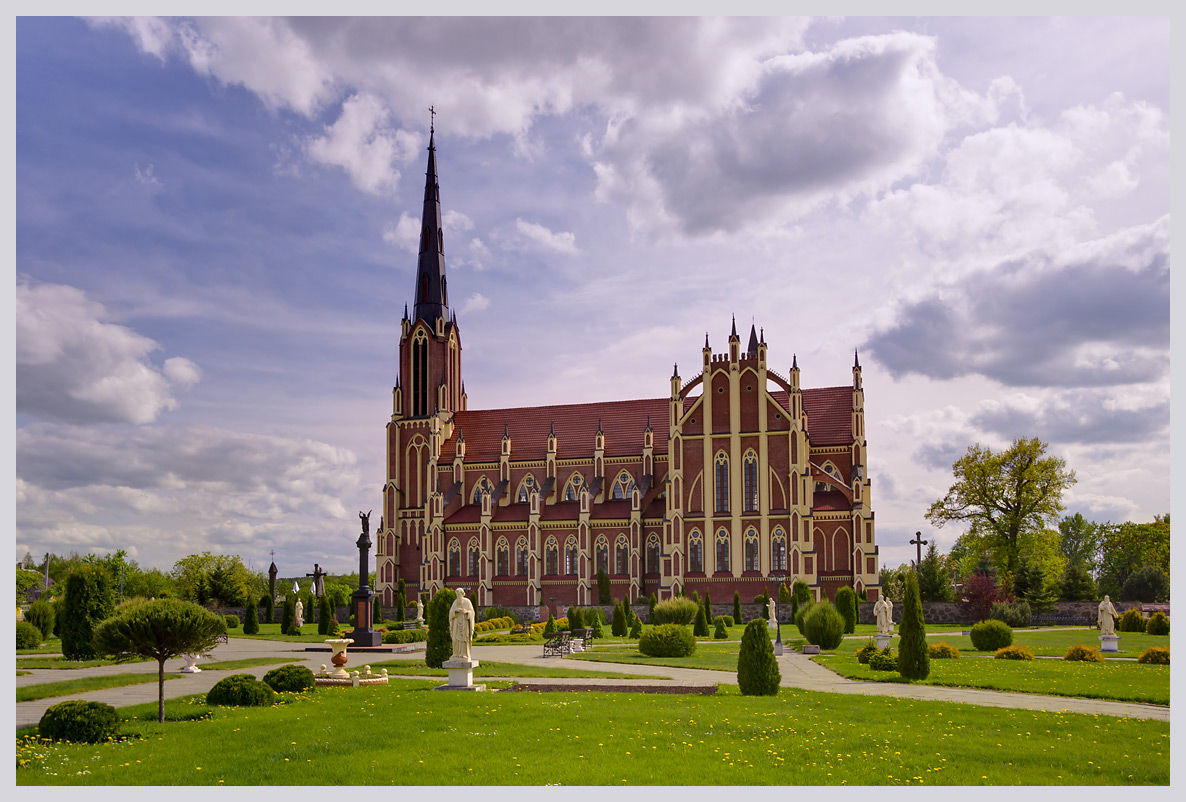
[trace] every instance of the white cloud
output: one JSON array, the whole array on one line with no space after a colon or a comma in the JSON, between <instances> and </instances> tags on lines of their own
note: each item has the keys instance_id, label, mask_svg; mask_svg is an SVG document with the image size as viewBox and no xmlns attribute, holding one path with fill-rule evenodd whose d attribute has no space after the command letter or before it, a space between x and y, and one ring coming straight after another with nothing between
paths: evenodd
<instances>
[{"instance_id":1,"label":"white cloud","mask_svg":"<svg viewBox=\"0 0 1186 802\"><path fill-rule=\"evenodd\" d=\"M21 282L16 287L16 398L18 411L42 419L75 422L112 422L147 423L156 420L162 410L177 408L177 402L171 391L171 383L187 388L201 376L191 361L175 357L165 362L164 373L149 361L149 354L160 349L160 344L126 327L105 321L106 309L72 286L48 284L32 285Z\"/></svg>"},{"instance_id":2,"label":"white cloud","mask_svg":"<svg viewBox=\"0 0 1186 802\"><path fill-rule=\"evenodd\" d=\"M166 53L173 44L174 34L169 21L158 17L91 17L86 20L91 24L101 27L116 27L124 31L133 38L140 50L155 57L161 62L165 61Z\"/></svg>"},{"instance_id":3,"label":"white cloud","mask_svg":"<svg viewBox=\"0 0 1186 802\"><path fill-rule=\"evenodd\" d=\"M356 187L369 193L377 194L393 190L397 185L400 174L393 162L407 160L419 152L420 136L405 131L392 129L387 123L390 115L376 97L358 94L350 97L343 104L342 113L334 123L326 128L326 135L311 139L307 146L308 155L315 162L340 166L346 170Z\"/></svg>"},{"instance_id":4,"label":"white cloud","mask_svg":"<svg viewBox=\"0 0 1186 802\"><path fill-rule=\"evenodd\" d=\"M139 165L134 165L134 170L136 179L139 183L149 185L162 186L155 174L155 169L154 165L150 163L144 170L140 169Z\"/></svg>"},{"instance_id":5,"label":"white cloud","mask_svg":"<svg viewBox=\"0 0 1186 802\"><path fill-rule=\"evenodd\" d=\"M474 293L466 299L459 311L464 314L474 311L484 310L489 307L490 301L488 298L480 293Z\"/></svg>"},{"instance_id":6,"label":"white cloud","mask_svg":"<svg viewBox=\"0 0 1186 802\"><path fill-rule=\"evenodd\" d=\"M577 250L575 243L575 235L570 232L553 232L543 225L516 218L516 230L521 236L512 240L510 247L517 249L533 249L566 254L575 254Z\"/></svg>"},{"instance_id":7,"label":"white cloud","mask_svg":"<svg viewBox=\"0 0 1186 802\"><path fill-rule=\"evenodd\" d=\"M447 231L472 231L475 227L473 222L466 214L453 210L449 210L443 213L443 225Z\"/></svg>"},{"instance_id":8,"label":"white cloud","mask_svg":"<svg viewBox=\"0 0 1186 802\"><path fill-rule=\"evenodd\" d=\"M395 226L387 226L383 232L383 241L414 254L418 253L420 222L404 211Z\"/></svg>"}]
</instances>

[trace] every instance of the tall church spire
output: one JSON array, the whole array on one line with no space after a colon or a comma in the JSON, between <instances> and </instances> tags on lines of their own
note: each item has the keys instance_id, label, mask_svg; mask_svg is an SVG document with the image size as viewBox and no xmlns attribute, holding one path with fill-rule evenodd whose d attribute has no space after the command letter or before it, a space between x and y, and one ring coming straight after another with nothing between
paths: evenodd
<instances>
[{"instance_id":1,"label":"tall church spire","mask_svg":"<svg viewBox=\"0 0 1186 802\"><path fill-rule=\"evenodd\" d=\"M434 127L430 127L430 137L420 240L413 320L421 318L434 327L438 318L449 318L443 242L442 216L435 153L435 136Z\"/></svg>"}]
</instances>

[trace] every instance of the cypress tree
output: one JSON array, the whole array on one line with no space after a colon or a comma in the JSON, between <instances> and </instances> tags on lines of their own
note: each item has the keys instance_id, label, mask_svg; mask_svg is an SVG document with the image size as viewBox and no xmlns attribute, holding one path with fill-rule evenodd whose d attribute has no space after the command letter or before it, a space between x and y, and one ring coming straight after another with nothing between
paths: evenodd
<instances>
[{"instance_id":1,"label":"cypress tree","mask_svg":"<svg viewBox=\"0 0 1186 802\"><path fill-rule=\"evenodd\" d=\"M555 618L553 614L549 613L549 617L544 627L543 634L546 636L553 635L556 631L557 627Z\"/></svg>"},{"instance_id":2,"label":"cypress tree","mask_svg":"<svg viewBox=\"0 0 1186 802\"><path fill-rule=\"evenodd\" d=\"M382 604L380 596L377 595L373 597L372 610L372 624L381 624L383 620L382 613Z\"/></svg>"},{"instance_id":3,"label":"cypress tree","mask_svg":"<svg viewBox=\"0 0 1186 802\"><path fill-rule=\"evenodd\" d=\"M405 580L401 578L397 583L396 606L396 620L401 622L405 620L406 594L406 589Z\"/></svg>"},{"instance_id":4,"label":"cypress tree","mask_svg":"<svg viewBox=\"0 0 1186 802\"><path fill-rule=\"evenodd\" d=\"M569 630L575 630L585 628L584 614L582 610L578 607L569 607Z\"/></svg>"},{"instance_id":5,"label":"cypress tree","mask_svg":"<svg viewBox=\"0 0 1186 802\"><path fill-rule=\"evenodd\" d=\"M642 631L642 621L636 617L632 625L628 636L633 639L637 639L641 637Z\"/></svg>"},{"instance_id":6,"label":"cypress tree","mask_svg":"<svg viewBox=\"0 0 1186 802\"><path fill-rule=\"evenodd\" d=\"M713 639L727 639L728 635L724 617L718 617L715 622L715 627L713 635Z\"/></svg>"},{"instance_id":7,"label":"cypress tree","mask_svg":"<svg viewBox=\"0 0 1186 802\"><path fill-rule=\"evenodd\" d=\"M734 595L733 604L734 611L733 612L733 617L736 624L742 624L741 603L739 591L735 591Z\"/></svg>"},{"instance_id":8,"label":"cypress tree","mask_svg":"<svg viewBox=\"0 0 1186 802\"><path fill-rule=\"evenodd\" d=\"M737 674L739 687L743 695L777 695L781 676L774 653L772 644L766 632L766 623L760 618L749 622L743 634L739 652Z\"/></svg>"},{"instance_id":9,"label":"cypress tree","mask_svg":"<svg viewBox=\"0 0 1186 802\"><path fill-rule=\"evenodd\" d=\"M83 564L76 567L67 578L62 622L60 627L63 655L69 660L91 660L97 655L92 641L94 628L114 612L114 599L108 580L107 572L97 565Z\"/></svg>"},{"instance_id":10,"label":"cypress tree","mask_svg":"<svg viewBox=\"0 0 1186 802\"><path fill-rule=\"evenodd\" d=\"M858 615L858 611L855 592L850 586L844 586L838 589L835 599L835 607L840 614L844 621L844 633L849 634L854 633Z\"/></svg>"},{"instance_id":11,"label":"cypress tree","mask_svg":"<svg viewBox=\"0 0 1186 802\"><path fill-rule=\"evenodd\" d=\"M708 637L709 633L708 624L703 605L697 609L697 612L693 628L693 635L697 637Z\"/></svg>"},{"instance_id":12,"label":"cypress tree","mask_svg":"<svg viewBox=\"0 0 1186 802\"><path fill-rule=\"evenodd\" d=\"M452 641L448 618L449 610L456 598L456 592L446 588L439 591L433 596L427 608L428 635L426 645L425 659L426 665L435 668L441 668L444 661L449 659L452 653Z\"/></svg>"},{"instance_id":13,"label":"cypress tree","mask_svg":"<svg viewBox=\"0 0 1186 802\"><path fill-rule=\"evenodd\" d=\"M703 607L706 619L706 622L712 621L714 617L712 611L712 605L709 592L706 590L704 598Z\"/></svg>"},{"instance_id":14,"label":"cypress tree","mask_svg":"<svg viewBox=\"0 0 1186 802\"><path fill-rule=\"evenodd\" d=\"M244 612L243 630L244 634L258 634L259 630L258 609L257 605L248 603Z\"/></svg>"},{"instance_id":15,"label":"cypress tree","mask_svg":"<svg viewBox=\"0 0 1186 802\"><path fill-rule=\"evenodd\" d=\"M791 603L792 607L791 617L792 621L796 621L799 603L797 598L792 597Z\"/></svg>"},{"instance_id":16,"label":"cypress tree","mask_svg":"<svg viewBox=\"0 0 1186 802\"><path fill-rule=\"evenodd\" d=\"M916 680L925 679L929 673L929 654L925 634L924 618L917 580L913 572L907 572L905 579L905 591L902 616L899 626L899 652L898 665L899 673L907 679Z\"/></svg>"},{"instance_id":17,"label":"cypress tree","mask_svg":"<svg viewBox=\"0 0 1186 802\"><path fill-rule=\"evenodd\" d=\"M282 609L281 622L281 634L288 635L292 629L295 616L295 600L287 596Z\"/></svg>"},{"instance_id":18,"label":"cypress tree","mask_svg":"<svg viewBox=\"0 0 1186 802\"><path fill-rule=\"evenodd\" d=\"M592 630L591 634L594 639L599 639L604 638L604 631L600 615L594 615L591 628Z\"/></svg>"},{"instance_id":19,"label":"cypress tree","mask_svg":"<svg viewBox=\"0 0 1186 802\"><path fill-rule=\"evenodd\" d=\"M333 616L330 599L328 594L322 597L318 613L318 633L323 635L328 634L330 621Z\"/></svg>"},{"instance_id":20,"label":"cypress tree","mask_svg":"<svg viewBox=\"0 0 1186 802\"><path fill-rule=\"evenodd\" d=\"M275 601L270 595L266 595L262 598L265 600L265 622L269 624L275 623L274 620L274 613Z\"/></svg>"},{"instance_id":21,"label":"cypress tree","mask_svg":"<svg viewBox=\"0 0 1186 802\"><path fill-rule=\"evenodd\" d=\"M627 626L625 613L621 602L615 603L611 623L611 634L616 637L626 637L627 633Z\"/></svg>"},{"instance_id":22,"label":"cypress tree","mask_svg":"<svg viewBox=\"0 0 1186 802\"><path fill-rule=\"evenodd\" d=\"M603 568L597 571L598 595L598 603L603 605L612 603L611 585L609 576Z\"/></svg>"},{"instance_id":23,"label":"cypress tree","mask_svg":"<svg viewBox=\"0 0 1186 802\"><path fill-rule=\"evenodd\" d=\"M649 620L653 621L653 615L655 607L657 603L656 595L652 593L649 598L648 615Z\"/></svg>"},{"instance_id":24,"label":"cypress tree","mask_svg":"<svg viewBox=\"0 0 1186 802\"><path fill-rule=\"evenodd\" d=\"M778 594L778 603L782 604L791 603L791 594L785 582L780 584Z\"/></svg>"}]
</instances>

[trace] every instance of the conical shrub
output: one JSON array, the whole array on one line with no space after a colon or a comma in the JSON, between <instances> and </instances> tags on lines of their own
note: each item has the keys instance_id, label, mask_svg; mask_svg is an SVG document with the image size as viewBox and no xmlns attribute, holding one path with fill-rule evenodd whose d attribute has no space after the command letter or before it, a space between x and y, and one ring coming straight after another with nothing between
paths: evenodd
<instances>
[{"instance_id":1,"label":"conical shrub","mask_svg":"<svg viewBox=\"0 0 1186 802\"><path fill-rule=\"evenodd\" d=\"M709 634L708 623L703 606L698 608L693 628L693 635L697 637L708 637Z\"/></svg>"},{"instance_id":2,"label":"conical shrub","mask_svg":"<svg viewBox=\"0 0 1186 802\"><path fill-rule=\"evenodd\" d=\"M258 634L259 630L258 607L254 604L249 603L245 606L243 629L244 634Z\"/></svg>"},{"instance_id":3,"label":"conical shrub","mask_svg":"<svg viewBox=\"0 0 1186 802\"><path fill-rule=\"evenodd\" d=\"M762 619L756 619L748 624L743 634L739 651L737 677L740 690L743 695L777 695L781 677L771 642L766 631L766 622Z\"/></svg>"},{"instance_id":4,"label":"conical shrub","mask_svg":"<svg viewBox=\"0 0 1186 802\"><path fill-rule=\"evenodd\" d=\"M929 652L926 641L923 611L917 579L913 572L908 572L905 578L905 590L902 617L899 627L899 646L898 669L900 674L907 679L916 680L925 679L929 674Z\"/></svg>"}]
</instances>

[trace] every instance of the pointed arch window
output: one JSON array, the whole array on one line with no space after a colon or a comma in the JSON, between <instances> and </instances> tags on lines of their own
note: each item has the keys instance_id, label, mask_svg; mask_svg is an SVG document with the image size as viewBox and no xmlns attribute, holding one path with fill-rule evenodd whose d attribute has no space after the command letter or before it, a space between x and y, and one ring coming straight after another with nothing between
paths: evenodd
<instances>
[{"instance_id":1,"label":"pointed arch window","mask_svg":"<svg viewBox=\"0 0 1186 802\"><path fill-rule=\"evenodd\" d=\"M751 450L745 454L743 462L743 480L744 512L757 512L759 508L758 463L757 455Z\"/></svg>"},{"instance_id":2,"label":"pointed arch window","mask_svg":"<svg viewBox=\"0 0 1186 802\"><path fill-rule=\"evenodd\" d=\"M479 576L480 572L481 556L480 550L476 542L472 542L468 551L468 576L475 577Z\"/></svg>"},{"instance_id":3,"label":"pointed arch window","mask_svg":"<svg viewBox=\"0 0 1186 802\"><path fill-rule=\"evenodd\" d=\"M482 494L493 494L494 488L488 477L483 476L475 482L472 495L472 503L476 504L480 504L482 499Z\"/></svg>"},{"instance_id":4,"label":"pointed arch window","mask_svg":"<svg viewBox=\"0 0 1186 802\"><path fill-rule=\"evenodd\" d=\"M633 479L628 472L624 471L620 473L615 481L611 490L611 499L618 500L629 498L633 492L635 485Z\"/></svg>"},{"instance_id":5,"label":"pointed arch window","mask_svg":"<svg viewBox=\"0 0 1186 802\"><path fill-rule=\"evenodd\" d=\"M731 546L729 532L723 528L718 530L716 537L716 563L715 568L716 572L730 572L730 556Z\"/></svg>"},{"instance_id":6,"label":"pointed arch window","mask_svg":"<svg viewBox=\"0 0 1186 802\"><path fill-rule=\"evenodd\" d=\"M622 575L626 575L630 573L629 562L629 550L626 538L624 535L618 538L615 549L615 573Z\"/></svg>"},{"instance_id":7,"label":"pointed arch window","mask_svg":"<svg viewBox=\"0 0 1186 802\"><path fill-rule=\"evenodd\" d=\"M780 527L775 529L772 539L772 571L777 572L785 572L787 569L786 546L786 540L784 531Z\"/></svg>"},{"instance_id":8,"label":"pointed arch window","mask_svg":"<svg viewBox=\"0 0 1186 802\"><path fill-rule=\"evenodd\" d=\"M428 386L428 349L427 338L423 331L419 330L413 338L412 349L412 417L423 417L429 415L428 404L429 395ZM427 287L427 276L423 278L423 286Z\"/></svg>"},{"instance_id":9,"label":"pointed arch window","mask_svg":"<svg viewBox=\"0 0 1186 802\"><path fill-rule=\"evenodd\" d=\"M703 540L699 531L694 529L689 539L689 555L688 559L690 572L699 573L704 571L704 551Z\"/></svg>"},{"instance_id":10,"label":"pointed arch window","mask_svg":"<svg viewBox=\"0 0 1186 802\"><path fill-rule=\"evenodd\" d=\"M565 547L565 574L575 576L578 572L578 552L576 538L570 536L567 540Z\"/></svg>"},{"instance_id":11,"label":"pointed arch window","mask_svg":"<svg viewBox=\"0 0 1186 802\"><path fill-rule=\"evenodd\" d=\"M760 551L756 529L750 528L745 532L744 549L744 570L748 572L756 572L760 571Z\"/></svg>"},{"instance_id":12,"label":"pointed arch window","mask_svg":"<svg viewBox=\"0 0 1186 802\"><path fill-rule=\"evenodd\" d=\"M565 501L577 501L583 481L582 477L579 473L574 473L566 485L563 497Z\"/></svg>"},{"instance_id":13,"label":"pointed arch window","mask_svg":"<svg viewBox=\"0 0 1186 802\"><path fill-rule=\"evenodd\" d=\"M595 561L596 571L609 573L609 541L603 534L597 541L595 547Z\"/></svg>"},{"instance_id":14,"label":"pointed arch window","mask_svg":"<svg viewBox=\"0 0 1186 802\"><path fill-rule=\"evenodd\" d=\"M528 555L527 542L525 537L521 537L516 544L516 557L515 564L517 576L526 576L528 572Z\"/></svg>"},{"instance_id":15,"label":"pointed arch window","mask_svg":"<svg viewBox=\"0 0 1186 802\"><path fill-rule=\"evenodd\" d=\"M725 451L717 452L714 465L715 512L720 513L729 513L729 461Z\"/></svg>"},{"instance_id":16,"label":"pointed arch window","mask_svg":"<svg viewBox=\"0 0 1186 802\"><path fill-rule=\"evenodd\" d=\"M545 548L545 569L544 573L550 575L555 575L559 573L559 549L558 544L555 538L550 537L547 542Z\"/></svg>"},{"instance_id":17,"label":"pointed arch window","mask_svg":"<svg viewBox=\"0 0 1186 802\"><path fill-rule=\"evenodd\" d=\"M517 499L518 503L526 503L529 499L529 495L535 486L535 481L533 475L529 474L522 480L519 489Z\"/></svg>"},{"instance_id":18,"label":"pointed arch window","mask_svg":"<svg viewBox=\"0 0 1186 802\"><path fill-rule=\"evenodd\" d=\"M447 567L447 572L449 576L461 576L461 552L459 542L455 539L450 541L448 548Z\"/></svg>"},{"instance_id":19,"label":"pointed arch window","mask_svg":"<svg viewBox=\"0 0 1186 802\"><path fill-rule=\"evenodd\" d=\"M645 559L645 569L647 574L659 574L661 571L660 562L661 552L659 540L657 536L651 535L648 539L646 546Z\"/></svg>"},{"instance_id":20,"label":"pointed arch window","mask_svg":"<svg viewBox=\"0 0 1186 802\"><path fill-rule=\"evenodd\" d=\"M500 538L496 547L496 574L502 576L506 576L510 574L509 546L505 538Z\"/></svg>"},{"instance_id":21,"label":"pointed arch window","mask_svg":"<svg viewBox=\"0 0 1186 802\"><path fill-rule=\"evenodd\" d=\"M834 479L843 483L839 470L829 461L822 466L822 470ZM815 492L827 492L835 489L835 487L826 482L816 482L815 488Z\"/></svg>"}]
</instances>

